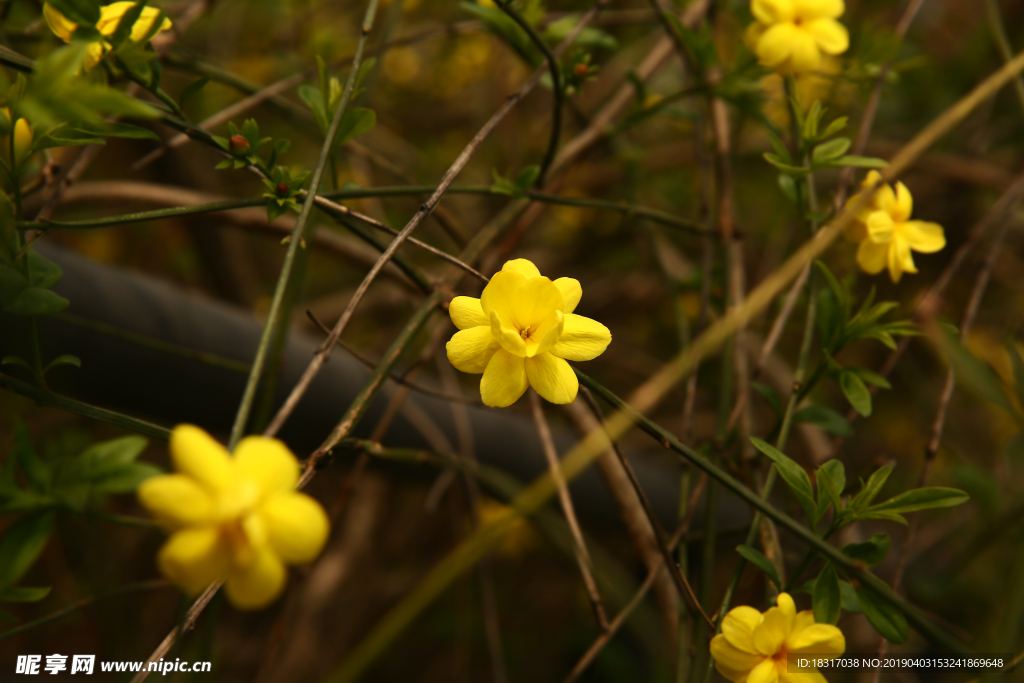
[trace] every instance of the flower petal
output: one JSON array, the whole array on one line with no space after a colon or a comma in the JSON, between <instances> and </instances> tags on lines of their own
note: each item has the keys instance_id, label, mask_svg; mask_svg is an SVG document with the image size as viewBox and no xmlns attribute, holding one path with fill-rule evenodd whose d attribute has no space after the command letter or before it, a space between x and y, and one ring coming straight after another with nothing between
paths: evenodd
<instances>
[{"instance_id":1,"label":"flower petal","mask_svg":"<svg viewBox=\"0 0 1024 683\"><path fill-rule=\"evenodd\" d=\"M171 536L158 552L157 561L161 573L169 580L191 595L197 594L227 571L229 563L228 551L220 542L219 533L215 526L178 531Z\"/></svg>"},{"instance_id":2,"label":"flower petal","mask_svg":"<svg viewBox=\"0 0 1024 683\"><path fill-rule=\"evenodd\" d=\"M301 564L313 561L319 554L327 539L330 525L326 513L320 504L309 496L295 492L281 492L270 496L259 509L258 513L263 519L268 542L277 554L288 564Z\"/></svg>"},{"instance_id":3,"label":"flower petal","mask_svg":"<svg viewBox=\"0 0 1024 683\"><path fill-rule=\"evenodd\" d=\"M821 52L814 36L807 29L802 28L794 32L791 47L791 68L795 71L800 72L813 71L820 68L822 59Z\"/></svg>"},{"instance_id":4,"label":"flower petal","mask_svg":"<svg viewBox=\"0 0 1024 683\"><path fill-rule=\"evenodd\" d=\"M912 250L923 253L933 253L941 250L947 245L943 229L939 224L922 221L907 221L900 226L901 235L907 242Z\"/></svg>"},{"instance_id":5,"label":"flower petal","mask_svg":"<svg viewBox=\"0 0 1024 683\"><path fill-rule=\"evenodd\" d=\"M549 351L559 340L563 333L566 316L560 310L556 310L546 319L534 328L526 342L528 358Z\"/></svg>"},{"instance_id":6,"label":"flower petal","mask_svg":"<svg viewBox=\"0 0 1024 683\"><path fill-rule=\"evenodd\" d=\"M899 206L895 192L889 184L884 184L879 187L874 196L874 203L877 208L893 216L897 214L899 210Z\"/></svg>"},{"instance_id":7,"label":"flower petal","mask_svg":"<svg viewBox=\"0 0 1024 683\"><path fill-rule=\"evenodd\" d=\"M293 489L299 477L299 464L296 458L284 443L277 439L258 436L249 436L240 441L234 452L236 475L256 481L264 493L279 491L289 491Z\"/></svg>"},{"instance_id":8,"label":"flower petal","mask_svg":"<svg viewBox=\"0 0 1024 683\"><path fill-rule=\"evenodd\" d=\"M154 7L145 7L139 18L133 26L130 36L131 40L135 42L141 42L150 31L155 21L160 14L160 10ZM172 23L170 19L165 16L160 26L159 31L166 31L172 29Z\"/></svg>"},{"instance_id":9,"label":"flower petal","mask_svg":"<svg viewBox=\"0 0 1024 683\"><path fill-rule=\"evenodd\" d=\"M514 327L513 318L513 305L519 290L526 283L526 278L521 273L501 271L493 276L483 291L480 299L483 312L489 317L492 312L497 313L503 327L510 328Z\"/></svg>"},{"instance_id":10,"label":"flower petal","mask_svg":"<svg viewBox=\"0 0 1024 683\"><path fill-rule=\"evenodd\" d=\"M547 277L535 277L526 280L518 290L512 304L513 320L516 327L521 330L534 327L549 319L555 311L561 312L565 304L558 288Z\"/></svg>"},{"instance_id":11,"label":"flower petal","mask_svg":"<svg viewBox=\"0 0 1024 683\"><path fill-rule=\"evenodd\" d=\"M169 449L176 468L179 472L193 478L201 484L212 490L222 490L230 486L233 479L232 463L226 449L205 431L193 425L183 424L174 428L169 441Z\"/></svg>"},{"instance_id":12,"label":"flower petal","mask_svg":"<svg viewBox=\"0 0 1024 683\"><path fill-rule=\"evenodd\" d=\"M792 56L794 43L800 39L799 35L800 31L791 23L776 23L766 30L756 45L755 51L762 65L770 67L775 67L783 64Z\"/></svg>"},{"instance_id":13,"label":"flower petal","mask_svg":"<svg viewBox=\"0 0 1024 683\"><path fill-rule=\"evenodd\" d=\"M490 323L490 331L492 338L497 340L501 348L514 355L521 357L528 355L526 342L516 330L503 327L497 313L492 311Z\"/></svg>"},{"instance_id":14,"label":"flower petal","mask_svg":"<svg viewBox=\"0 0 1024 683\"><path fill-rule=\"evenodd\" d=\"M602 354L609 344L612 338L610 332L606 326L589 318L569 313L565 318L563 330L557 342L551 349L551 353L561 358L574 361L585 361L593 359Z\"/></svg>"},{"instance_id":15,"label":"flower petal","mask_svg":"<svg viewBox=\"0 0 1024 683\"><path fill-rule=\"evenodd\" d=\"M544 398L551 403L560 404L572 403L578 392L578 380L572 369L566 361L550 353L544 353L526 359L525 366L530 385Z\"/></svg>"},{"instance_id":16,"label":"flower petal","mask_svg":"<svg viewBox=\"0 0 1024 683\"><path fill-rule=\"evenodd\" d=\"M137 492L140 503L145 507L159 520L174 527L192 526L213 523L215 519L215 503L209 492L190 477L180 474L171 474L152 477L142 482L139 486Z\"/></svg>"},{"instance_id":17,"label":"flower petal","mask_svg":"<svg viewBox=\"0 0 1024 683\"><path fill-rule=\"evenodd\" d=\"M230 602L237 608L245 610L256 609L266 606L278 596L284 587L286 576L286 569L278 556L268 545L256 547L252 561L243 568L231 568L225 586L225 592Z\"/></svg>"},{"instance_id":18,"label":"flower petal","mask_svg":"<svg viewBox=\"0 0 1024 683\"><path fill-rule=\"evenodd\" d=\"M849 33L843 25L833 19L823 18L804 22L803 30L811 35L819 49L831 55L838 55L844 53L849 47Z\"/></svg>"},{"instance_id":19,"label":"flower petal","mask_svg":"<svg viewBox=\"0 0 1024 683\"><path fill-rule=\"evenodd\" d=\"M817 19L821 18L836 19L844 13L845 9L843 0L793 0L795 10L798 14L806 19Z\"/></svg>"},{"instance_id":20,"label":"flower petal","mask_svg":"<svg viewBox=\"0 0 1024 683\"><path fill-rule=\"evenodd\" d=\"M873 242L877 244L882 244L890 242L893 238L895 230L895 224L890 214L884 210L879 210L871 213L866 222L866 226L868 238Z\"/></svg>"},{"instance_id":21,"label":"flower petal","mask_svg":"<svg viewBox=\"0 0 1024 683\"><path fill-rule=\"evenodd\" d=\"M756 666L750 673L746 679L746 683L778 683L778 669L775 662L771 659L764 659L761 663Z\"/></svg>"},{"instance_id":22,"label":"flower petal","mask_svg":"<svg viewBox=\"0 0 1024 683\"><path fill-rule=\"evenodd\" d=\"M751 10L755 18L760 22L764 24L771 24L789 21L793 19L795 13L793 0L753 0L751 4Z\"/></svg>"},{"instance_id":23,"label":"flower petal","mask_svg":"<svg viewBox=\"0 0 1024 683\"><path fill-rule=\"evenodd\" d=\"M792 630L795 614L795 606L791 597L785 593L780 593L777 599L777 606L771 608L764 613L760 623L753 630L752 639L756 650L762 654L769 657L777 653L788 638Z\"/></svg>"},{"instance_id":24,"label":"flower petal","mask_svg":"<svg viewBox=\"0 0 1024 683\"><path fill-rule=\"evenodd\" d=\"M780 673L779 679L780 683L828 683L827 679L817 670L813 671L806 670L799 673Z\"/></svg>"},{"instance_id":25,"label":"flower petal","mask_svg":"<svg viewBox=\"0 0 1024 683\"><path fill-rule=\"evenodd\" d=\"M721 626L722 634L730 644L740 650L753 654L757 653L752 637L753 632L761 619L761 613L752 607L746 606L740 606L729 611L723 620Z\"/></svg>"},{"instance_id":26,"label":"flower petal","mask_svg":"<svg viewBox=\"0 0 1024 683\"><path fill-rule=\"evenodd\" d=\"M745 676L764 659L761 655L753 654L739 649L732 645L724 634L714 636L710 644L710 652L715 661L716 669L724 676L733 682Z\"/></svg>"},{"instance_id":27,"label":"flower petal","mask_svg":"<svg viewBox=\"0 0 1024 683\"><path fill-rule=\"evenodd\" d=\"M566 314L570 314L574 311L582 297L582 289L580 283L574 278L563 277L555 280L553 284L558 288L562 296L564 304L562 312Z\"/></svg>"},{"instance_id":28,"label":"flower petal","mask_svg":"<svg viewBox=\"0 0 1024 683\"><path fill-rule=\"evenodd\" d=\"M62 13L47 2L43 7L43 14L47 24L52 32L63 41L67 43L71 42L73 33L78 28L76 24L65 17Z\"/></svg>"},{"instance_id":29,"label":"flower petal","mask_svg":"<svg viewBox=\"0 0 1024 683\"><path fill-rule=\"evenodd\" d=\"M500 348L494 353L485 370L481 382L481 397L484 404L493 407L507 407L516 402L523 394L529 386L524 359Z\"/></svg>"},{"instance_id":30,"label":"flower petal","mask_svg":"<svg viewBox=\"0 0 1024 683\"><path fill-rule=\"evenodd\" d=\"M103 58L106 51L109 47L109 43L95 42L87 44L83 65L83 70L88 71L95 67Z\"/></svg>"},{"instance_id":31,"label":"flower petal","mask_svg":"<svg viewBox=\"0 0 1024 683\"><path fill-rule=\"evenodd\" d=\"M519 273L528 278L538 277L541 275L539 269L529 260L521 258L507 261L503 266L501 272L514 272Z\"/></svg>"},{"instance_id":32,"label":"flower petal","mask_svg":"<svg viewBox=\"0 0 1024 683\"><path fill-rule=\"evenodd\" d=\"M457 369L463 372L478 374L483 372L495 351L499 348L498 342L494 337L490 325L470 328L458 332L447 342L446 347L447 356L451 364Z\"/></svg>"},{"instance_id":33,"label":"flower petal","mask_svg":"<svg viewBox=\"0 0 1024 683\"><path fill-rule=\"evenodd\" d=\"M885 244L877 244L868 239L866 239L861 242L857 252L856 259L862 270L871 275L880 273L886 266L891 243Z\"/></svg>"},{"instance_id":34,"label":"flower petal","mask_svg":"<svg viewBox=\"0 0 1024 683\"><path fill-rule=\"evenodd\" d=\"M910 273L914 273L918 272L914 264L909 244L901 236L897 236L891 244L888 254L888 267L891 278L894 283L899 282L904 272Z\"/></svg>"},{"instance_id":35,"label":"flower petal","mask_svg":"<svg viewBox=\"0 0 1024 683\"><path fill-rule=\"evenodd\" d=\"M807 653L812 653L823 658L830 659L841 655L845 650L845 639L841 630L831 624L820 624L814 623L798 631L794 630L786 642L787 652L796 654Z\"/></svg>"},{"instance_id":36,"label":"flower petal","mask_svg":"<svg viewBox=\"0 0 1024 683\"><path fill-rule=\"evenodd\" d=\"M453 299L449 306L449 313L454 324L460 331L480 326L486 326L490 324L488 316L483 311L480 299L464 296L458 296Z\"/></svg>"},{"instance_id":37,"label":"flower petal","mask_svg":"<svg viewBox=\"0 0 1024 683\"><path fill-rule=\"evenodd\" d=\"M895 195L895 203L891 210L894 220L898 222L904 222L909 220L912 214L913 208L913 201L911 193L906 186L902 182L898 182L896 186Z\"/></svg>"}]
</instances>

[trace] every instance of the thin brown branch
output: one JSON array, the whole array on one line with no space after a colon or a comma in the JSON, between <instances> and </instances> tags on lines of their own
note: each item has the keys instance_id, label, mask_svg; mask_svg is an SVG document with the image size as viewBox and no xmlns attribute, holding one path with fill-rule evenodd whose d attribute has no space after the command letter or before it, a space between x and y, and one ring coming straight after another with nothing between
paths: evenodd
<instances>
[{"instance_id":1,"label":"thin brown branch","mask_svg":"<svg viewBox=\"0 0 1024 683\"><path fill-rule=\"evenodd\" d=\"M560 503L568 525L574 540L574 551L586 590L599 625L602 631L608 631L609 624L597 584L592 575L592 562L580 529L566 481L562 473L558 456L550 430L543 412L542 400L534 390L529 391L533 416L544 454L553 480L556 486Z\"/></svg>"}]
</instances>

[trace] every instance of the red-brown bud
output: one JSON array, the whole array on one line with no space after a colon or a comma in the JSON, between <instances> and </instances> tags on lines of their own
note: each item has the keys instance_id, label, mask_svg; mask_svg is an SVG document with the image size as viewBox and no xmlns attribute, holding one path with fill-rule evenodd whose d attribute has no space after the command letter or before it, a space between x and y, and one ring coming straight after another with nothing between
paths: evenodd
<instances>
[{"instance_id":1,"label":"red-brown bud","mask_svg":"<svg viewBox=\"0 0 1024 683\"><path fill-rule=\"evenodd\" d=\"M250 143L243 135L234 135L229 138L229 141L231 151L236 154L246 154L250 149Z\"/></svg>"},{"instance_id":2,"label":"red-brown bud","mask_svg":"<svg viewBox=\"0 0 1024 683\"><path fill-rule=\"evenodd\" d=\"M276 188L277 193L280 195L286 195L290 192L289 186L283 183L279 183Z\"/></svg>"}]
</instances>

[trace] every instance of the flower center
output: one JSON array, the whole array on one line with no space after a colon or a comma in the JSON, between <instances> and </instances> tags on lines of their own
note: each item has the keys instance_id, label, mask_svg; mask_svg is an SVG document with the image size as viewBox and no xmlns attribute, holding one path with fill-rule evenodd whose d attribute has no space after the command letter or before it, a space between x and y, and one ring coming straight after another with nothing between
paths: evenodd
<instances>
[{"instance_id":1,"label":"flower center","mask_svg":"<svg viewBox=\"0 0 1024 683\"><path fill-rule=\"evenodd\" d=\"M233 563L237 566L242 567L247 566L251 561L253 554L252 545L243 527L240 519L234 519L219 525L219 533L223 543L229 550L229 554Z\"/></svg>"},{"instance_id":2,"label":"flower center","mask_svg":"<svg viewBox=\"0 0 1024 683\"><path fill-rule=\"evenodd\" d=\"M802 25L804 21L805 20L801 17L799 16L795 16L793 20L794 25L798 26L798 27Z\"/></svg>"},{"instance_id":3,"label":"flower center","mask_svg":"<svg viewBox=\"0 0 1024 683\"><path fill-rule=\"evenodd\" d=\"M536 330L537 326L536 324L523 328L519 328L519 332L522 339L527 340L531 337L532 333Z\"/></svg>"}]
</instances>

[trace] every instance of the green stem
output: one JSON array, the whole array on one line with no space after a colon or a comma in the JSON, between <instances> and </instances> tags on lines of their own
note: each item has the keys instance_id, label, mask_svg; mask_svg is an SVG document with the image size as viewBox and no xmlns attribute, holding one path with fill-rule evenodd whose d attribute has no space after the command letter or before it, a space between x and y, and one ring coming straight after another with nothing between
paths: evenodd
<instances>
[{"instance_id":1,"label":"green stem","mask_svg":"<svg viewBox=\"0 0 1024 683\"><path fill-rule=\"evenodd\" d=\"M369 0L365 13L355 57L340 101L333 118L311 179L307 196L309 200L304 202L291 237L275 290L270 309L253 364L231 432L228 446L231 451L244 433L276 328L280 321L280 314L298 249L305 240L305 229L315 203L313 199L317 194L342 118L351 98L366 42L377 11L378 0Z\"/></svg>"},{"instance_id":2,"label":"green stem","mask_svg":"<svg viewBox=\"0 0 1024 683\"><path fill-rule=\"evenodd\" d=\"M49 390L34 386L5 374L0 373L0 386L34 400L39 403L126 428L130 430L164 440L169 439L170 429L123 414L101 408L59 395Z\"/></svg>"}]
</instances>

